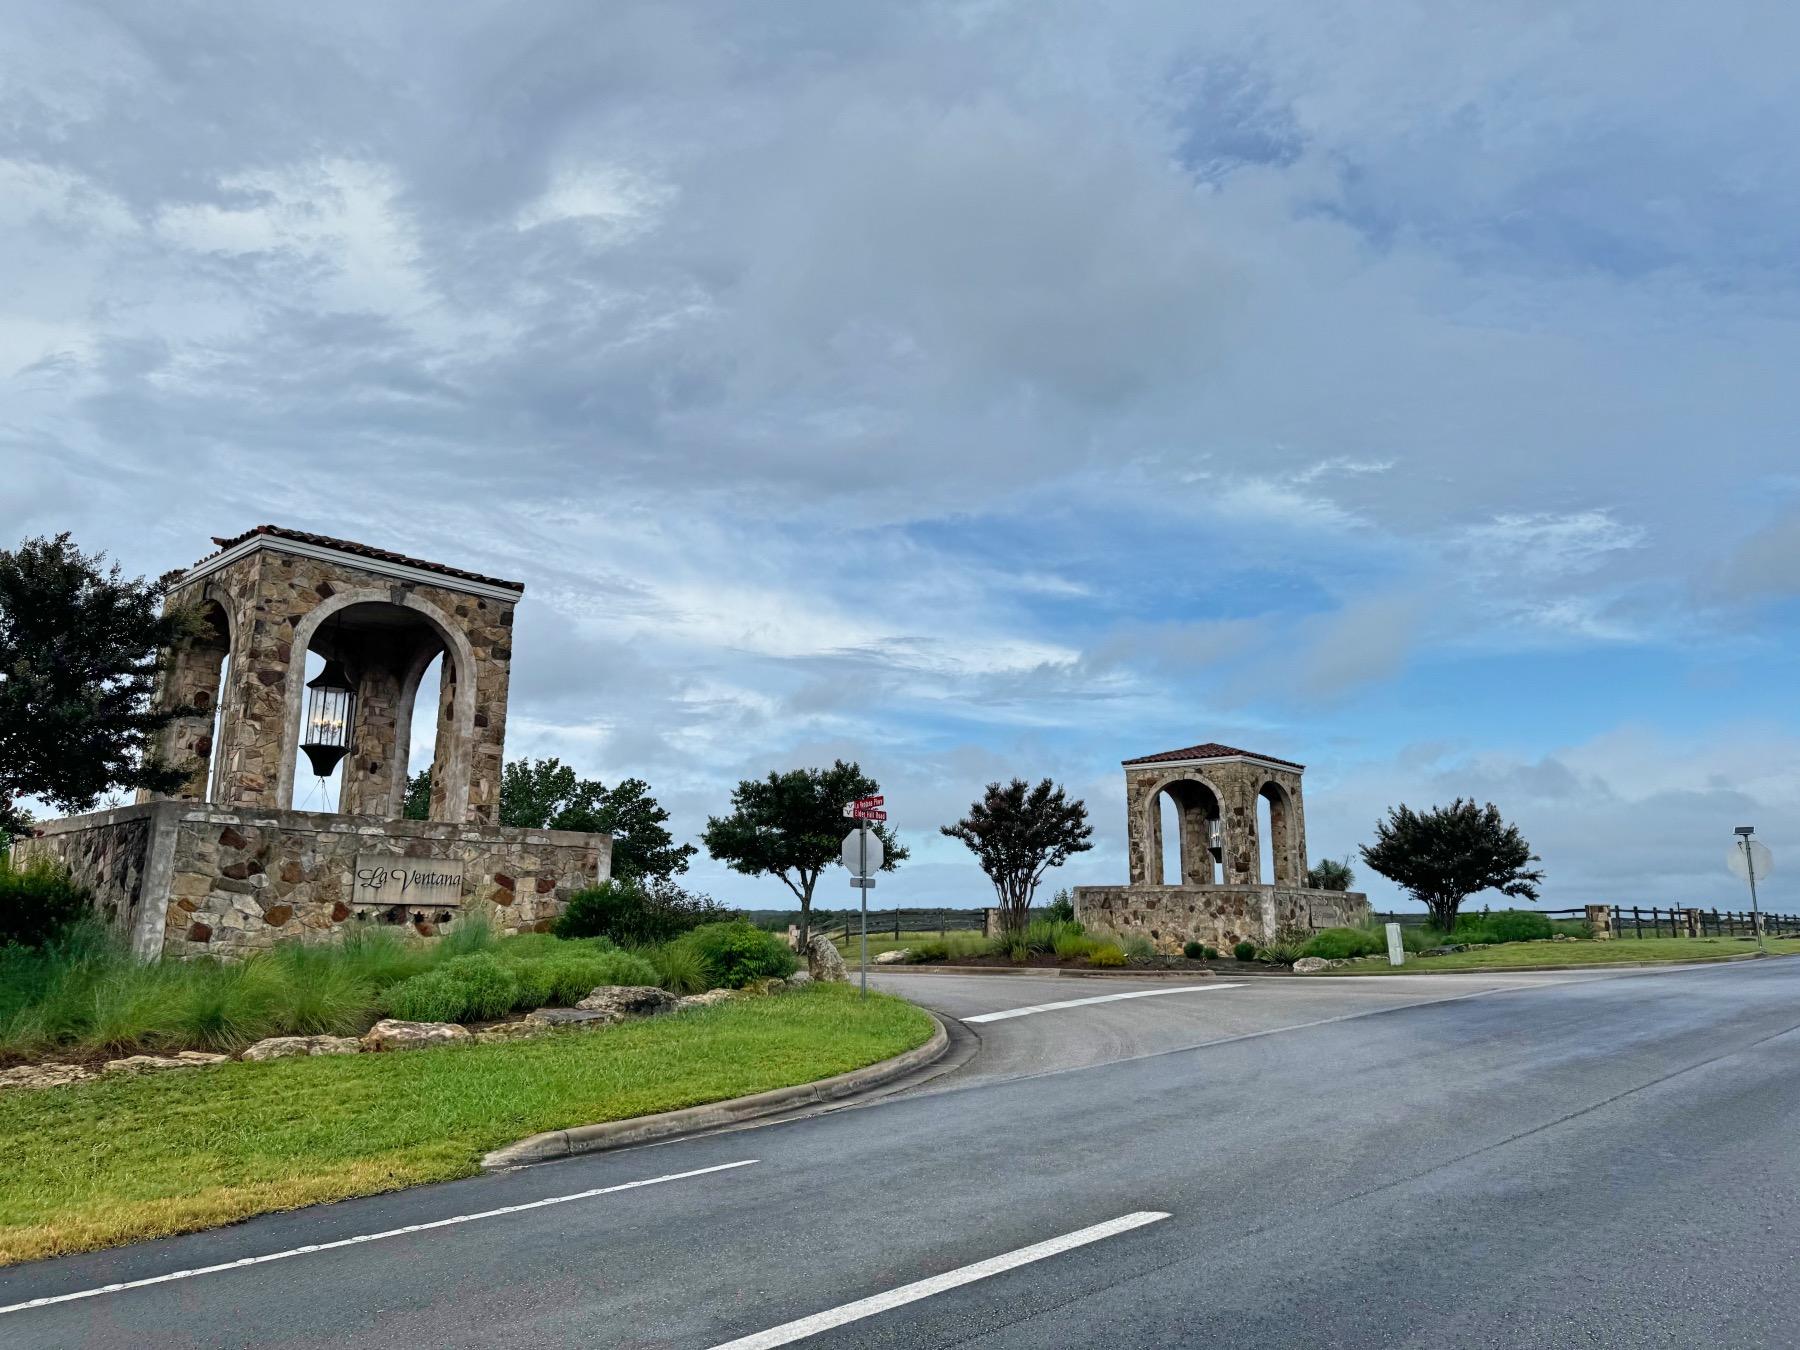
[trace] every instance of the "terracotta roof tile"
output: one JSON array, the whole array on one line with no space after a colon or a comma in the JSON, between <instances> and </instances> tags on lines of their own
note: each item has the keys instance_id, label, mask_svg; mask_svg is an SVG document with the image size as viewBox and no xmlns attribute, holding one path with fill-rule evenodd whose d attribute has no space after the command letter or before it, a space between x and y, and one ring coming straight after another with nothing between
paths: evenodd
<instances>
[{"instance_id":1,"label":"terracotta roof tile","mask_svg":"<svg viewBox=\"0 0 1800 1350\"><path fill-rule=\"evenodd\" d=\"M1125 760L1123 764L1127 766L1176 761L1238 757L1245 757L1263 760L1270 763L1303 770L1303 765L1261 753L1236 748L1212 742Z\"/></svg>"},{"instance_id":2,"label":"terracotta roof tile","mask_svg":"<svg viewBox=\"0 0 1800 1350\"><path fill-rule=\"evenodd\" d=\"M252 528L234 536L213 538L217 551L199 560L194 566L199 566L255 536L269 536L328 548L385 562L415 567L450 577L523 592L523 583L491 577L442 564L351 541L265 524Z\"/></svg>"}]
</instances>

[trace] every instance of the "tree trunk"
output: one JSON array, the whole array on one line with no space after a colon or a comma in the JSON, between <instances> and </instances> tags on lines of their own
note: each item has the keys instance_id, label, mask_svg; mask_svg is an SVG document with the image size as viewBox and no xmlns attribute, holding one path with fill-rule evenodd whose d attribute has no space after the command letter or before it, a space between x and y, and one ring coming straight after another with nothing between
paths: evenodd
<instances>
[{"instance_id":1,"label":"tree trunk","mask_svg":"<svg viewBox=\"0 0 1800 1350\"><path fill-rule=\"evenodd\" d=\"M1463 897L1454 897L1429 899L1427 904L1433 923L1448 937L1453 935L1460 906Z\"/></svg>"},{"instance_id":2,"label":"tree trunk","mask_svg":"<svg viewBox=\"0 0 1800 1350\"><path fill-rule=\"evenodd\" d=\"M816 873L812 879L806 881L801 896L801 918L799 928L800 952L803 959L810 960L810 910L814 888L817 878Z\"/></svg>"}]
</instances>

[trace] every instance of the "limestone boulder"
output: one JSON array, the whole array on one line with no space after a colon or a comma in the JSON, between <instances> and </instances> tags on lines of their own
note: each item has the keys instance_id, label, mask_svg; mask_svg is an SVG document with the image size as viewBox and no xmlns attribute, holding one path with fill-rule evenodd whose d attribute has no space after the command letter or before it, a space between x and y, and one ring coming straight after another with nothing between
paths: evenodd
<instances>
[{"instance_id":1,"label":"limestone boulder","mask_svg":"<svg viewBox=\"0 0 1800 1350\"><path fill-rule=\"evenodd\" d=\"M842 957L833 943L823 934L815 932L810 937L808 968L813 979L822 982L848 982L849 975Z\"/></svg>"},{"instance_id":2,"label":"limestone boulder","mask_svg":"<svg viewBox=\"0 0 1800 1350\"><path fill-rule=\"evenodd\" d=\"M0 1089L35 1090L68 1085L97 1077L93 1070L81 1065L62 1063L46 1063L20 1066L0 1071Z\"/></svg>"},{"instance_id":3,"label":"limestone boulder","mask_svg":"<svg viewBox=\"0 0 1800 1350\"><path fill-rule=\"evenodd\" d=\"M804 987L814 982L810 973L806 971L797 971L787 979L786 984L792 988Z\"/></svg>"},{"instance_id":4,"label":"limestone boulder","mask_svg":"<svg viewBox=\"0 0 1800 1350\"><path fill-rule=\"evenodd\" d=\"M900 948L879 953L873 959L874 964L898 964L906 962L910 956L910 949Z\"/></svg>"},{"instance_id":5,"label":"limestone boulder","mask_svg":"<svg viewBox=\"0 0 1800 1350\"><path fill-rule=\"evenodd\" d=\"M499 1024L474 1032L475 1041L482 1044L503 1043L542 1036L552 1030L547 1024L527 1020Z\"/></svg>"},{"instance_id":6,"label":"limestone boulder","mask_svg":"<svg viewBox=\"0 0 1800 1350\"><path fill-rule=\"evenodd\" d=\"M245 1049L239 1057L245 1061L260 1062L290 1057L360 1053L363 1047L358 1038L316 1035L266 1038Z\"/></svg>"},{"instance_id":7,"label":"limestone boulder","mask_svg":"<svg viewBox=\"0 0 1800 1350\"><path fill-rule=\"evenodd\" d=\"M675 996L656 986L599 986L575 1005L577 1010L607 1014L615 1021L654 1016L673 1011L677 1003Z\"/></svg>"},{"instance_id":8,"label":"limestone boulder","mask_svg":"<svg viewBox=\"0 0 1800 1350\"><path fill-rule=\"evenodd\" d=\"M683 997L677 1001L678 1010L684 1010L712 1006L736 997L736 991L721 988Z\"/></svg>"},{"instance_id":9,"label":"limestone boulder","mask_svg":"<svg viewBox=\"0 0 1800 1350\"><path fill-rule=\"evenodd\" d=\"M202 1067L225 1062L230 1058L226 1055L191 1051L182 1051L173 1056L139 1055L108 1061L104 1066L104 1072L111 1074L130 1074Z\"/></svg>"},{"instance_id":10,"label":"limestone boulder","mask_svg":"<svg viewBox=\"0 0 1800 1350\"><path fill-rule=\"evenodd\" d=\"M415 1022L396 1019L383 1019L375 1024L360 1040L364 1050L378 1052L419 1049L459 1043L470 1043L473 1038L469 1030L459 1024L432 1022Z\"/></svg>"},{"instance_id":11,"label":"limestone boulder","mask_svg":"<svg viewBox=\"0 0 1800 1350\"><path fill-rule=\"evenodd\" d=\"M1295 973L1303 974L1319 972L1329 968L1332 963L1326 958L1316 957L1302 957L1294 963L1293 968Z\"/></svg>"},{"instance_id":12,"label":"limestone boulder","mask_svg":"<svg viewBox=\"0 0 1800 1350\"><path fill-rule=\"evenodd\" d=\"M615 1024L619 1019L608 1011L555 1007L543 1007L525 1016L525 1022L546 1029L600 1027Z\"/></svg>"}]
</instances>

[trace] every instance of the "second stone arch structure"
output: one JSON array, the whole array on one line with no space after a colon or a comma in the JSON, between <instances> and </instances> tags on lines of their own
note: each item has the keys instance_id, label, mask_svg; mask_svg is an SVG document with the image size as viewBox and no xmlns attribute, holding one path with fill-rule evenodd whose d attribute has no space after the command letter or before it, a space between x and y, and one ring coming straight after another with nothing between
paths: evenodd
<instances>
[{"instance_id":1,"label":"second stone arch structure","mask_svg":"<svg viewBox=\"0 0 1800 1350\"><path fill-rule=\"evenodd\" d=\"M1125 761L1128 813L1129 884L1154 887L1165 883L1165 857L1178 849L1180 885L1302 885L1307 870L1301 778L1304 766L1215 743L1209 743ZM1270 876L1263 876L1259 801L1267 804ZM1164 838L1162 799L1172 802L1178 826L1176 840Z\"/></svg>"}]
</instances>

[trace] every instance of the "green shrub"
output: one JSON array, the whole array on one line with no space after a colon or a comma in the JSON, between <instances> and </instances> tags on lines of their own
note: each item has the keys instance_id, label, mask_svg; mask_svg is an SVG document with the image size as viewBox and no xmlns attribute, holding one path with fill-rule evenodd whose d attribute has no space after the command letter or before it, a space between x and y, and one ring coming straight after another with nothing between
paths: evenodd
<instances>
[{"instance_id":1,"label":"green shrub","mask_svg":"<svg viewBox=\"0 0 1800 1350\"><path fill-rule=\"evenodd\" d=\"M1559 934L1570 938L1588 939L1592 937L1591 927L1586 920L1558 920L1552 922L1553 936Z\"/></svg>"},{"instance_id":2,"label":"green shrub","mask_svg":"<svg viewBox=\"0 0 1800 1350\"><path fill-rule=\"evenodd\" d=\"M464 990L463 1015L470 1019L489 1020L503 1017L521 1002L521 987L514 971L492 954L484 953L452 957L437 969Z\"/></svg>"},{"instance_id":3,"label":"green shrub","mask_svg":"<svg viewBox=\"0 0 1800 1350\"><path fill-rule=\"evenodd\" d=\"M1303 955L1331 959L1343 959L1360 956L1380 954L1386 950L1385 936L1363 928L1340 927L1324 930L1315 934L1305 943Z\"/></svg>"},{"instance_id":4,"label":"green shrub","mask_svg":"<svg viewBox=\"0 0 1800 1350\"><path fill-rule=\"evenodd\" d=\"M1099 940L1077 930L1066 931L1058 935L1054 943L1054 955L1060 960L1067 961L1085 958L1097 947L1102 945Z\"/></svg>"},{"instance_id":5,"label":"green shrub","mask_svg":"<svg viewBox=\"0 0 1800 1350\"><path fill-rule=\"evenodd\" d=\"M730 913L704 896L692 895L670 883L649 888L630 881L614 879L575 893L552 930L561 938L604 936L623 946L648 946L668 942L710 921L725 919Z\"/></svg>"},{"instance_id":6,"label":"green shrub","mask_svg":"<svg viewBox=\"0 0 1800 1350\"><path fill-rule=\"evenodd\" d=\"M1310 937L1300 930L1285 929L1256 947L1255 954L1257 960L1270 964L1291 966L1306 953L1306 947Z\"/></svg>"},{"instance_id":7,"label":"green shrub","mask_svg":"<svg viewBox=\"0 0 1800 1350\"><path fill-rule=\"evenodd\" d=\"M1157 954L1153 941L1145 934L1133 932L1125 935L1118 941L1128 958L1140 960L1153 959Z\"/></svg>"},{"instance_id":8,"label":"green shrub","mask_svg":"<svg viewBox=\"0 0 1800 1350\"><path fill-rule=\"evenodd\" d=\"M60 936L70 927L91 913L92 893L74 883L66 867L41 857L20 868L13 868L8 861L0 861L0 948L12 944L34 948L42 947Z\"/></svg>"},{"instance_id":9,"label":"green shrub","mask_svg":"<svg viewBox=\"0 0 1800 1350\"><path fill-rule=\"evenodd\" d=\"M947 961L952 962L970 957L994 954L999 949L995 941L972 933L952 933L936 938L928 938L912 943L908 948L908 959L910 963Z\"/></svg>"},{"instance_id":10,"label":"green shrub","mask_svg":"<svg viewBox=\"0 0 1800 1350\"><path fill-rule=\"evenodd\" d=\"M1065 887L1056 891L1051 901L1043 907L1042 916L1051 922L1075 923L1075 915L1071 892Z\"/></svg>"},{"instance_id":11,"label":"green shrub","mask_svg":"<svg viewBox=\"0 0 1800 1350\"><path fill-rule=\"evenodd\" d=\"M1069 935L1080 936L1084 931L1082 926L1070 920L1061 920L1042 917L1032 920L1027 928L1025 938L1027 949L1034 954L1049 954L1055 951L1058 939Z\"/></svg>"},{"instance_id":12,"label":"green shrub","mask_svg":"<svg viewBox=\"0 0 1800 1350\"><path fill-rule=\"evenodd\" d=\"M732 922L702 925L679 940L690 947L706 970L708 982L714 987L742 988L760 979L784 978L795 971L798 962L783 940L742 920Z\"/></svg>"},{"instance_id":13,"label":"green shrub","mask_svg":"<svg viewBox=\"0 0 1800 1350\"><path fill-rule=\"evenodd\" d=\"M668 992L679 995L688 995L701 992L709 988L707 965L692 944L676 941L641 953L654 969L657 977L655 982Z\"/></svg>"},{"instance_id":14,"label":"green shrub","mask_svg":"<svg viewBox=\"0 0 1800 1350\"><path fill-rule=\"evenodd\" d=\"M1469 923L1469 928L1484 930L1490 935L1488 940L1496 942L1512 942L1548 939L1554 931L1550 920L1539 912L1516 910L1506 910L1470 917L1474 922ZM1459 920L1457 928L1458 941L1473 940L1464 936L1465 923Z\"/></svg>"},{"instance_id":15,"label":"green shrub","mask_svg":"<svg viewBox=\"0 0 1800 1350\"><path fill-rule=\"evenodd\" d=\"M1087 955L1088 964L1096 967L1107 968L1123 967L1127 962L1126 952L1114 942L1097 942Z\"/></svg>"},{"instance_id":16,"label":"green shrub","mask_svg":"<svg viewBox=\"0 0 1800 1350\"><path fill-rule=\"evenodd\" d=\"M442 970L434 970L408 979L388 989L384 1001L386 1011L392 1017L408 1021L457 1022L464 1016L465 989L457 980Z\"/></svg>"},{"instance_id":17,"label":"green shrub","mask_svg":"<svg viewBox=\"0 0 1800 1350\"><path fill-rule=\"evenodd\" d=\"M1241 962L1250 962L1255 959L1257 947L1254 943L1247 941L1241 941L1234 945L1234 957Z\"/></svg>"},{"instance_id":18,"label":"green shrub","mask_svg":"<svg viewBox=\"0 0 1800 1350\"><path fill-rule=\"evenodd\" d=\"M1187 941L1183 947L1183 955L1186 959L1199 960L1204 958L1204 945L1196 941Z\"/></svg>"}]
</instances>

